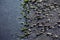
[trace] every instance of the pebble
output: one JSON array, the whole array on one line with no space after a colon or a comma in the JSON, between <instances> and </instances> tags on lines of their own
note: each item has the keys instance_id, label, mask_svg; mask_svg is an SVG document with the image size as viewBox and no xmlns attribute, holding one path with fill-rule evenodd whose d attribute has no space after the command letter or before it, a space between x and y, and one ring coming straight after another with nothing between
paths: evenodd
<instances>
[{"instance_id":1,"label":"pebble","mask_svg":"<svg viewBox=\"0 0 60 40\"><path fill-rule=\"evenodd\" d=\"M27 29L30 31L31 31L31 29Z\"/></svg>"},{"instance_id":2,"label":"pebble","mask_svg":"<svg viewBox=\"0 0 60 40\"><path fill-rule=\"evenodd\" d=\"M58 38L58 35L55 35L56 38Z\"/></svg>"},{"instance_id":3,"label":"pebble","mask_svg":"<svg viewBox=\"0 0 60 40\"><path fill-rule=\"evenodd\" d=\"M32 27L35 27L36 25L37 24L32 24L31 28Z\"/></svg>"},{"instance_id":4,"label":"pebble","mask_svg":"<svg viewBox=\"0 0 60 40\"><path fill-rule=\"evenodd\" d=\"M55 6L59 5L55 2L56 3L51 3Z\"/></svg>"},{"instance_id":5,"label":"pebble","mask_svg":"<svg viewBox=\"0 0 60 40\"><path fill-rule=\"evenodd\" d=\"M32 9L36 9L34 8L36 7L31 5L30 8Z\"/></svg>"},{"instance_id":6,"label":"pebble","mask_svg":"<svg viewBox=\"0 0 60 40\"><path fill-rule=\"evenodd\" d=\"M58 28L60 28L60 25L58 25Z\"/></svg>"},{"instance_id":7,"label":"pebble","mask_svg":"<svg viewBox=\"0 0 60 40\"><path fill-rule=\"evenodd\" d=\"M50 29L54 29L56 27L52 26L47 27Z\"/></svg>"},{"instance_id":8,"label":"pebble","mask_svg":"<svg viewBox=\"0 0 60 40\"><path fill-rule=\"evenodd\" d=\"M40 23L43 25L45 25L45 23L43 22Z\"/></svg>"},{"instance_id":9,"label":"pebble","mask_svg":"<svg viewBox=\"0 0 60 40\"><path fill-rule=\"evenodd\" d=\"M50 14L45 14L47 16Z\"/></svg>"},{"instance_id":10,"label":"pebble","mask_svg":"<svg viewBox=\"0 0 60 40\"><path fill-rule=\"evenodd\" d=\"M39 28L44 26L42 25L41 23L38 27Z\"/></svg>"},{"instance_id":11,"label":"pebble","mask_svg":"<svg viewBox=\"0 0 60 40\"><path fill-rule=\"evenodd\" d=\"M41 32L44 32L45 31L44 28L41 28Z\"/></svg>"},{"instance_id":12,"label":"pebble","mask_svg":"<svg viewBox=\"0 0 60 40\"><path fill-rule=\"evenodd\" d=\"M30 28L33 28L35 26L31 25Z\"/></svg>"},{"instance_id":13,"label":"pebble","mask_svg":"<svg viewBox=\"0 0 60 40\"><path fill-rule=\"evenodd\" d=\"M38 26L39 25L39 21L36 25Z\"/></svg>"},{"instance_id":14,"label":"pebble","mask_svg":"<svg viewBox=\"0 0 60 40\"><path fill-rule=\"evenodd\" d=\"M50 17L54 16L52 15L54 14L50 14Z\"/></svg>"},{"instance_id":15,"label":"pebble","mask_svg":"<svg viewBox=\"0 0 60 40\"><path fill-rule=\"evenodd\" d=\"M60 21L56 22L59 24L60 24Z\"/></svg>"},{"instance_id":16,"label":"pebble","mask_svg":"<svg viewBox=\"0 0 60 40\"><path fill-rule=\"evenodd\" d=\"M56 8L54 6L50 6L51 10L52 9Z\"/></svg>"},{"instance_id":17,"label":"pebble","mask_svg":"<svg viewBox=\"0 0 60 40\"><path fill-rule=\"evenodd\" d=\"M59 36L55 34L55 35L52 36L52 38L57 39L55 38L59 38Z\"/></svg>"},{"instance_id":18,"label":"pebble","mask_svg":"<svg viewBox=\"0 0 60 40\"><path fill-rule=\"evenodd\" d=\"M47 36L52 36L52 33L49 33L48 31Z\"/></svg>"},{"instance_id":19,"label":"pebble","mask_svg":"<svg viewBox=\"0 0 60 40\"><path fill-rule=\"evenodd\" d=\"M46 20L50 21L52 19L49 18Z\"/></svg>"}]
</instances>

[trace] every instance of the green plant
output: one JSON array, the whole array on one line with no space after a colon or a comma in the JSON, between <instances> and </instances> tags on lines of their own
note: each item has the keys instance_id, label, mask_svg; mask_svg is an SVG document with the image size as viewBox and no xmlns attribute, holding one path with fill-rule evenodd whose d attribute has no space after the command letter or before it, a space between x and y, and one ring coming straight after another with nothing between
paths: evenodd
<instances>
[{"instance_id":1,"label":"green plant","mask_svg":"<svg viewBox=\"0 0 60 40\"><path fill-rule=\"evenodd\" d=\"M24 0L25 3L28 3L29 0Z\"/></svg>"},{"instance_id":2,"label":"green plant","mask_svg":"<svg viewBox=\"0 0 60 40\"><path fill-rule=\"evenodd\" d=\"M25 31L29 29L25 27L21 29L21 31Z\"/></svg>"}]
</instances>

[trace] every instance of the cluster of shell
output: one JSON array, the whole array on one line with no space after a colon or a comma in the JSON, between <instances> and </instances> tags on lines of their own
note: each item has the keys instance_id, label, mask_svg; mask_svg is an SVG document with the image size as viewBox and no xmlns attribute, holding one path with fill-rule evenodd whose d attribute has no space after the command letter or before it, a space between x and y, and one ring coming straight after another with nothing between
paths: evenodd
<instances>
[{"instance_id":1,"label":"cluster of shell","mask_svg":"<svg viewBox=\"0 0 60 40\"><path fill-rule=\"evenodd\" d=\"M21 23L22 24L25 26L22 28L21 29L22 32L24 32L24 35L21 35L20 38L22 39L26 39L27 38L28 40L41 40L37 37L41 36L40 37L43 35L47 35L46 36L51 38L54 39L59 39L60 40L60 35L54 33L54 32L57 28L60 28L60 13L59 8L60 10L60 5L58 5L58 4L54 2L55 3L48 3L47 1L41 0L24 0L24 3L22 4L23 6L23 12L21 13L24 17L25 18L25 22ZM49 32L49 30L52 30L53 32ZM38 38L39 39L37 39L37 38Z\"/></svg>"}]
</instances>

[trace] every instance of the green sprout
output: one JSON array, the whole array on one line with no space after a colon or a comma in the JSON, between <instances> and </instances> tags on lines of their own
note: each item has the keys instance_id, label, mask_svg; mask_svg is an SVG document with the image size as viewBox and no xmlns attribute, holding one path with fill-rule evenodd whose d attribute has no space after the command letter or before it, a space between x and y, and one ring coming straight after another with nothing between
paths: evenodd
<instances>
[{"instance_id":1,"label":"green sprout","mask_svg":"<svg viewBox=\"0 0 60 40\"><path fill-rule=\"evenodd\" d=\"M28 3L29 0L24 0L25 3Z\"/></svg>"},{"instance_id":2,"label":"green sprout","mask_svg":"<svg viewBox=\"0 0 60 40\"><path fill-rule=\"evenodd\" d=\"M21 31L25 31L29 29L27 28L25 28L25 27L21 29Z\"/></svg>"}]
</instances>

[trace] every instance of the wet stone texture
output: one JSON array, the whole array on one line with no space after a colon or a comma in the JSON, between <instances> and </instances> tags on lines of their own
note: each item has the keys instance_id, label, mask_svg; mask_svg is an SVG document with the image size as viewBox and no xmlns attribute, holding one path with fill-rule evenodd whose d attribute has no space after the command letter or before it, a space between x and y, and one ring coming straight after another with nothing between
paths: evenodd
<instances>
[{"instance_id":1,"label":"wet stone texture","mask_svg":"<svg viewBox=\"0 0 60 40\"><path fill-rule=\"evenodd\" d=\"M52 1L51 3L51 0L50 1L46 0L25 0L24 2L25 4L23 6L24 13L23 14L25 13L25 15L23 15L25 19L25 24L23 24L24 26L25 27L20 30L23 32L24 32L23 35L20 36L20 39L23 40L60 40L60 4L56 3L58 2Z\"/></svg>"}]
</instances>

